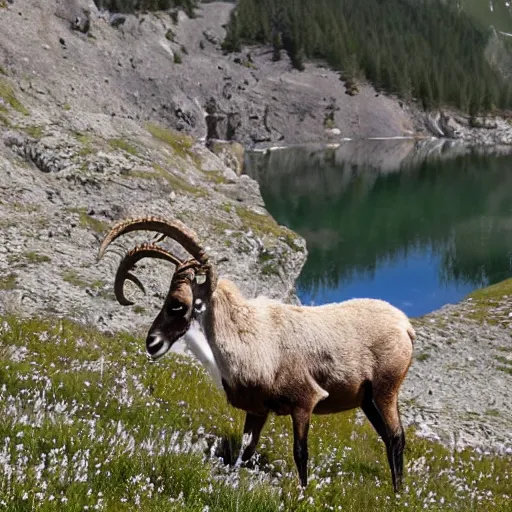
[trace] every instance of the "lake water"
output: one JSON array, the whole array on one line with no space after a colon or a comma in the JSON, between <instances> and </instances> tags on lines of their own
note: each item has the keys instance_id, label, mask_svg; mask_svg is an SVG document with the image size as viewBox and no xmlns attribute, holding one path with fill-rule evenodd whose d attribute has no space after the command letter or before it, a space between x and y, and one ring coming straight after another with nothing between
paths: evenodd
<instances>
[{"instance_id":1,"label":"lake water","mask_svg":"<svg viewBox=\"0 0 512 512\"><path fill-rule=\"evenodd\" d=\"M489 153L439 141L394 141L345 142L337 148L296 147L280 150L250 153L247 158L247 172L259 181L266 206L279 223L287 226L306 238L309 256L297 284L299 297L304 304L321 304L356 297L372 297L386 299L412 316L417 316L458 301L474 289L512 277L512 157L510 153Z\"/></svg>"}]
</instances>

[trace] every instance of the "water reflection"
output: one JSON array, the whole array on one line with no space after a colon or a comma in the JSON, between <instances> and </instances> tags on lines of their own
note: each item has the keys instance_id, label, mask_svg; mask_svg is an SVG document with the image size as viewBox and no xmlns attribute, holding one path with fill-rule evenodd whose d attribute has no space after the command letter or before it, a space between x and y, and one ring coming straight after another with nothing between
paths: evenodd
<instances>
[{"instance_id":1,"label":"water reflection","mask_svg":"<svg viewBox=\"0 0 512 512\"><path fill-rule=\"evenodd\" d=\"M339 147L326 150L304 147L250 154L248 158L248 172L259 181L266 206L279 223L287 225L302 235L307 241L309 257L298 283L299 295L304 302L323 303L355 296L369 296L385 298L414 314L420 314L460 298L472 289L510 277L512 273L512 157L504 152L490 153L444 143L419 143L412 141L366 141L345 143Z\"/></svg>"}]
</instances>

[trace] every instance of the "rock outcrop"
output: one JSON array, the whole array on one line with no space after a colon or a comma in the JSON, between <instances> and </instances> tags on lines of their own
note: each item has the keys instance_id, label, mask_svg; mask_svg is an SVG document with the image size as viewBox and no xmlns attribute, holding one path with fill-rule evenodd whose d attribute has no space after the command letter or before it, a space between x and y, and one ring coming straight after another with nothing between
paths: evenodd
<instances>
[{"instance_id":1,"label":"rock outcrop","mask_svg":"<svg viewBox=\"0 0 512 512\"><path fill-rule=\"evenodd\" d=\"M473 145L499 145L508 146L512 145L512 118L497 115L477 116L464 115L454 111L444 110L427 113L417 112L417 121L419 129L424 129L429 133L438 138L447 138L460 140Z\"/></svg>"}]
</instances>

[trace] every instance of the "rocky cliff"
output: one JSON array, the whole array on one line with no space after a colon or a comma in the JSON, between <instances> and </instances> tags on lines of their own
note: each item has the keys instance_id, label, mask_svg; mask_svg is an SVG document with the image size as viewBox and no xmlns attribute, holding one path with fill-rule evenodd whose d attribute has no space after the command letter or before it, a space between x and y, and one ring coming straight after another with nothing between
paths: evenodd
<instances>
[{"instance_id":1,"label":"rocky cliff","mask_svg":"<svg viewBox=\"0 0 512 512\"><path fill-rule=\"evenodd\" d=\"M329 138L413 135L414 127L406 107L402 108L396 100L375 93L372 87L361 84L357 96L351 96L337 74L318 63L310 63L304 73L292 70L289 62L272 63L268 48L251 48L240 54L223 55L220 45L225 33L223 25L228 19L233 3L214 2L203 5L193 20L180 11L176 24L169 14L112 15L98 10L93 2L78 0L71 2L39 2L32 0L23 3L16 1L0 10L0 66L15 79L26 93L34 96L41 107L51 104L74 113L80 112L101 113L114 117L142 122L156 120L200 138L210 136L253 144L286 142L295 143L328 140Z\"/></svg>"},{"instance_id":2,"label":"rocky cliff","mask_svg":"<svg viewBox=\"0 0 512 512\"><path fill-rule=\"evenodd\" d=\"M106 330L131 329L147 323L161 305L173 268L151 262L141 265L138 271L151 294L134 308L121 308L114 300L111 283L122 252L138 239L129 240L99 263L95 262L99 241L109 225L124 217L149 213L179 219L195 229L218 263L222 274L234 279L249 296L263 293L281 299L293 299L294 283L306 258L305 241L275 222L265 211L257 183L246 176L239 176L230 166L237 161L223 150L218 157L193 138L168 127L167 115L177 116L173 101L174 80L181 68L173 63L172 52L165 37L157 46L144 48L144 36L131 36L97 17L86 34L76 28L80 15L68 3L34 2L0 4L0 265L0 310L22 313L50 313L92 323ZM156 15L149 20L153 28L166 26Z\"/></svg>"}]
</instances>

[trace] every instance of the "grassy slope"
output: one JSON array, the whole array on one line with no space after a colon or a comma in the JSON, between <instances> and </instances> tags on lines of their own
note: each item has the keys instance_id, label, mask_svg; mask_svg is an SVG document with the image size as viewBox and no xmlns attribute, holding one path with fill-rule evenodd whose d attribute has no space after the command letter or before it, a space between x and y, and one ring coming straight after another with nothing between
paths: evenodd
<instances>
[{"instance_id":1,"label":"grassy slope","mask_svg":"<svg viewBox=\"0 0 512 512\"><path fill-rule=\"evenodd\" d=\"M440 445L408 435L406 492L397 500L393 498L383 446L367 423L352 413L314 419L310 444L310 486L302 493L297 487L288 420L276 417L266 426L255 464L239 471L221 463L216 453L236 452L244 417L226 405L224 396L212 387L202 370L189 361L172 356L157 364L150 364L143 355L143 341L120 335L112 338L67 322L4 318L0 320L0 415L0 505L11 511L34 510L130 510L147 511L176 510L260 511L273 510L390 510L407 509L508 510L512 484L512 463L510 459L482 456L472 452L452 453Z\"/></svg>"},{"instance_id":2,"label":"grassy slope","mask_svg":"<svg viewBox=\"0 0 512 512\"><path fill-rule=\"evenodd\" d=\"M468 317L480 322L486 322L492 324L498 324L508 328L512 324L511 309L506 304L512 304L512 278L511 278L485 288L477 290L468 295L467 299L471 299L471 310Z\"/></svg>"},{"instance_id":3,"label":"grassy slope","mask_svg":"<svg viewBox=\"0 0 512 512\"><path fill-rule=\"evenodd\" d=\"M495 284L488 287L477 290L471 293L469 296L471 298L478 301L495 301L500 299L505 295L512 295L512 278Z\"/></svg>"}]
</instances>

